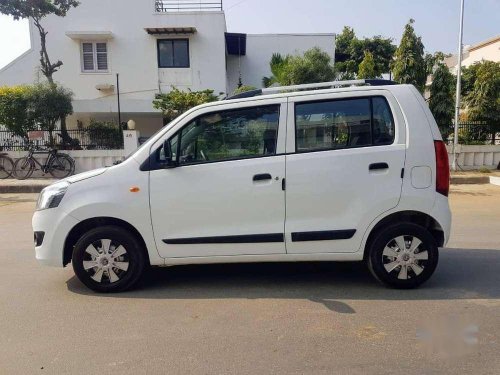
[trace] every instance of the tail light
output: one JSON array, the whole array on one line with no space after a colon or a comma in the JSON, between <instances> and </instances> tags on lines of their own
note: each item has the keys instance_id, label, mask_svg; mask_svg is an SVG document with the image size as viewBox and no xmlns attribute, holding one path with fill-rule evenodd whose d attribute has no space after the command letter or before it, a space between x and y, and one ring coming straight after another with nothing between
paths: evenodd
<instances>
[{"instance_id":1,"label":"tail light","mask_svg":"<svg viewBox=\"0 0 500 375\"><path fill-rule=\"evenodd\" d=\"M444 196L448 196L450 183L450 174L448 154L445 143L442 141L434 141L436 162L436 191Z\"/></svg>"}]
</instances>

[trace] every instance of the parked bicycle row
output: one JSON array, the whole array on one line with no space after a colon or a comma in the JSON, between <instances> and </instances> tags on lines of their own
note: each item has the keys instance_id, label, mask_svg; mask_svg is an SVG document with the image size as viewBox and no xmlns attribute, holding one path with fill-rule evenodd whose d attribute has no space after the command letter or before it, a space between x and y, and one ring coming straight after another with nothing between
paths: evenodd
<instances>
[{"instance_id":1,"label":"parked bicycle row","mask_svg":"<svg viewBox=\"0 0 500 375\"><path fill-rule=\"evenodd\" d=\"M31 148L26 156L14 160L9 157L7 153L0 153L0 179L4 179L12 177L22 180L30 178L35 171L41 171L43 175L50 174L53 178L61 179L69 176L73 174L75 170L75 160L68 155L63 153L59 153L57 149L39 150ZM38 155L46 156L45 161L39 161Z\"/></svg>"}]
</instances>

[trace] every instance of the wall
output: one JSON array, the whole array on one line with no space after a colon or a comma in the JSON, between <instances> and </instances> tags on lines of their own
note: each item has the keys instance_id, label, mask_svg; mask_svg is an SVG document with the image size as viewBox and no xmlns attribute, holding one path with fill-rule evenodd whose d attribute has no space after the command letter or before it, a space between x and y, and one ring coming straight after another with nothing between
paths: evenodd
<instances>
[{"instance_id":1,"label":"wall","mask_svg":"<svg viewBox=\"0 0 500 375\"><path fill-rule=\"evenodd\" d=\"M62 151L62 152L70 155L75 161L75 173L79 173L94 169L113 165L114 161L122 160L125 156L125 150L79 150L77 151ZM14 151L6 152L12 159L16 159L25 156L28 152ZM31 178L42 177L41 171L36 171ZM45 161L46 156L42 155L38 159L43 165ZM49 175L44 177L51 177ZM39 166L37 166L38 170Z\"/></svg>"},{"instance_id":2,"label":"wall","mask_svg":"<svg viewBox=\"0 0 500 375\"><path fill-rule=\"evenodd\" d=\"M289 54L295 55L304 53L305 51L314 47L318 47L330 55L333 63L335 50L335 34L247 34L246 56L242 56L241 59L237 56L227 56L228 72L228 91L231 92L237 87L239 75L239 66L241 62L241 71L243 84L258 87L262 87L262 77L271 75L269 64L273 53L279 52L284 55Z\"/></svg>"},{"instance_id":3,"label":"wall","mask_svg":"<svg viewBox=\"0 0 500 375\"><path fill-rule=\"evenodd\" d=\"M469 66L476 62L483 60L492 61L496 62L500 61L500 39L494 43L489 44L477 49L469 50L468 56L463 61L462 66Z\"/></svg>"},{"instance_id":4,"label":"wall","mask_svg":"<svg viewBox=\"0 0 500 375\"><path fill-rule=\"evenodd\" d=\"M474 169L478 169L483 166L492 169L496 169L500 162L500 145L458 145L457 148L458 157L457 161L459 166L463 169L467 170ZM452 150L452 146L447 146L449 155L450 165L451 165L453 159Z\"/></svg>"}]
</instances>

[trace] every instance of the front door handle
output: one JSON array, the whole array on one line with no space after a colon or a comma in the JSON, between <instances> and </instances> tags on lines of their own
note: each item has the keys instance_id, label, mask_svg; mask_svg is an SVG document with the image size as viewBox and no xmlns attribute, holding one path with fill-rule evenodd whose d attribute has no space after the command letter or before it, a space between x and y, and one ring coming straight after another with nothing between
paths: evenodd
<instances>
[{"instance_id":1,"label":"front door handle","mask_svg":"<svg viewBox=\"0 0 500 375\"><path fill-rule=\"evenodd\" d=\"M262 174L257 174L253 176L253 180L254 182L257 181L271 180L272 178L272 177L269 173L266 173Z\"/></svg>"},{"instance_id":2,"label":"front door handle","mask_svg":"<svg viewBox=\"0 0 500 375\"><path fill-rule=\"evenodd\" d=\"M369 169L370 171L375 170L382 170L387 169L389 168L388 164L384 162L379 162L381 163L373 163L369 165Z\"/></svg>"}]
</instances>

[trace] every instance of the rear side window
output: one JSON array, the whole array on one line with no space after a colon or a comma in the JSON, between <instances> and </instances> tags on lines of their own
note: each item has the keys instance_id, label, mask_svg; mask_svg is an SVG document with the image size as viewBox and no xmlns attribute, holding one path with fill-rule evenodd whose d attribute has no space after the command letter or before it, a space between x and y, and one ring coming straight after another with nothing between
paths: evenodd
<instances>
[{"instance_id":1,"label":"rear side window","mask_svg":"<svg viewBox=\"0 0 500 375\"><path fill-rule=\"evenodd\" d=\"M394 121L386 99L382 97L369 97L365 98L358 98L301 103L297 103L295 109L296 139L296 152L303 152L373 146L392 144L394 140Z\"/></svg>"}]
</instances>

